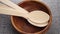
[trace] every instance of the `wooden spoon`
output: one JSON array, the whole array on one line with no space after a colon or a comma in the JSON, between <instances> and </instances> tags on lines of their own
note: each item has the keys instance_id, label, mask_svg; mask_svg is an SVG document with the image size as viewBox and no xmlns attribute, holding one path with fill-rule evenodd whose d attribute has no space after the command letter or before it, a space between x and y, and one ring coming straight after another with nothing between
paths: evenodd
<instances>
[{"instance_id":1,"label":"wooden spoon","mask_svg":"<svg viewBox=\"0 0 60 34\"><path fill-rule=\"evenodd\" d=\"M3 8L0 8L0 14L13 15L13 16L19 16L20 18L22 16L25 17L24 14L21 14L19 12L16 12L16 11L9 9L9 10ZM47 22L45 22L44 23L42 22L42 23L36 23L36 22L34 22L32 20L27 19L31 24L35 26L42 27L46 26L48 24L48 21ZM19 14L20 14L20 15Z\"/></svg>"},{"instance_id":2,"label":"wooden spoon","mask_svg":"<svg viewBox=\"0 0 60 34\"><path fill-rule=\"evenodd\" d=\"M47 24L48 21L49 19L49 15L47 13L44 12L39 10L38 11L32 11L31 13L28 13L28 11L24 10L23 8L18 10L18 8L15 10L20 11L20 12L16 12L13 14L12 11L6 10L6 9L1 9L1 13L5 14L4 13L7 14L7 12L6 11L9 11L8 14L10 14L11 15L11 13L12 13L12 15L18 15L18 16L22 16L23 15L23 17L25 17L28 21L31 22L32 25L36 24L35 26L37 26L38 24L41 24L41 25L39 25L38 27L43 27L47 25L41 26L41 25L43 25L43 24ZM9 1L9 2L6 0L6 2L5 1L2 1L4 3L7 4L7 5L12 6L13 8L16 8L16 7L13 7L13 5L16 6L16 5ZM23 13L19 14L21 11L25 11L26 13L25 14L22 14ZM13 4L13 5L8 4L9 3ZM40 16L41 14L42 16ZM46 16L45 18L44 16ZM5 13L4 10L5 10ZM23 9L23 10L22 9ZM21 14L22 14L22 15ZM42 15L43 14L43 15ZM38 16L37 15L38 15ZM43 17L43 18L42 18ZM34 23L33 23L34 22ZM32 23L33 23L33 24ZM37 24L36 24L37 23Z\"/></svg>"}]
</instances>

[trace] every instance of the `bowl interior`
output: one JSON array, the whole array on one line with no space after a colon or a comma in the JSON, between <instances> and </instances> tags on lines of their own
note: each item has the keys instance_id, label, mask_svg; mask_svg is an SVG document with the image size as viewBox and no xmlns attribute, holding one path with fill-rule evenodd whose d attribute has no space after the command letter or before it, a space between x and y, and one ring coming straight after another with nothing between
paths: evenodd
<instances>
[{"instance_id":1,"label":"bowl interior","mask_svg":"<svg viewBox=\"0 0 60 34\"><path fill-rule=\"evenodd\" d=\"M25 32L32 33L38 32L43 30L48 26L42 27L37 27L30 24L27 20L22 17L12 16L13 22L16 27L20 30ZM48 12L50 12L46 6L42 3L33 1L26 1L24 2L18 4L18 5L27 10L30 12L34 10L41 10L49 14L50 16L50 13ZM22 12L23 12L23 11L22 10Z\"/></svg>"}]
</instances>

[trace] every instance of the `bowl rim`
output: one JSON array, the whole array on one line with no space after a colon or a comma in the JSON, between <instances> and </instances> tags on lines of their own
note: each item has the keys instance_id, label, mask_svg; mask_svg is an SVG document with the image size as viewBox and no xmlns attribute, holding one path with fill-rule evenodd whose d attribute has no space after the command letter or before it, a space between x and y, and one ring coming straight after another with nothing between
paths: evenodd
<instances>
[{"instance_id":1,"label":"bowl rim","mask_svg":"<svg viewBox=\"0 0 60 34\"><path fill-rule=\"evenodd\" d=\"M52 21L52 14L50 8L44 3L40 1L36 1L34 2L38 2L44 5L45 5L45 7L49 10L50 18L49 20L51 21L48 23L48 25L42 30L34 33L38 33L47 32L47 28L48 30L51 25ZM18 28L17 27L14 23L13 16L11 16L11 22L13 26L18 32L25 33L30 33L28 32L23 31ZM18 4L18 5L24 3L22 2L26 2L24 1L19 3Z\"/></svg>"}]
</instances>

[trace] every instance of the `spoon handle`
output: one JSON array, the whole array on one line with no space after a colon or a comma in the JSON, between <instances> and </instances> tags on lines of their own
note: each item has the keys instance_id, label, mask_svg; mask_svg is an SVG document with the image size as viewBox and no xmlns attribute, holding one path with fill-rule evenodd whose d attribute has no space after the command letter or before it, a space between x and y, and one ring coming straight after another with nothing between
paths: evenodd
<instances>
[{"instance_id":1,"label":"spoon handle","mask_svg":"<svg viewBox=\"0 0 60 34\"><path fill-rule=\"evenodd\" d=\"M27 15L23 13L22 13L10 8L10 7L5 6L0 4L0 14L10 15L22 17L27 18Z\"/></svg>"},{"instance_id":2,"label":"spoon handle","mask_svg":"<svg viewBox=\"0 0 60 34\"><path fill-rule=\"evenodd\" d=\"M22 13L28 13L28 11L20 7L12 2L8 0L0 0L1 2L9 6Z\"/></svg>"}]
</instances>

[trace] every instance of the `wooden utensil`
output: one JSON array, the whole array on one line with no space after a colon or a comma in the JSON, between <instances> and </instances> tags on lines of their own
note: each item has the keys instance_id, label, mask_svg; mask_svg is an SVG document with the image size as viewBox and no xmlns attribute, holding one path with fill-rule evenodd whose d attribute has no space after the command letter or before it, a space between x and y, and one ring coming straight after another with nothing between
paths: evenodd
<instances>
[{"instance_id":1,"label":"wooden utensil","mask_svg":"<svg viewBox=\"0 0 60 34\"><path fill-rule=\"evenodd\" d=\"M38 12L39 14L36 14L37 12L34 11L33 14L38 15L37 17L36 16L33 16L33 17L36 17L37 20L37 17L40 17L40 20L44 18L46 22L45 24L43 19L43 21L40 21L40 23L36 20L36 22L31 21L35 19L31 17L32 16L32 13L30 13L29 18L32 19L32 20L27 19L32 25L38 26L38 27L43 27L46 26L48 24L48 21L46 21L47 18L46 19L44 18L44 15L47 17L49 17L49 16L46 16L46 14L43 15L43 16L39 16L39 14L41 15L41 14L43 14L43 13L41 13L41 10L40 13ZM19 12L17 12L18 11L13 10L10 8L7 9L7 7L6 8L5 7L4 8L2 6L0 7L0 14L6 14L6 15L14 15L14 16L18 16L21 17L21 16L26 18L27 15L23 14ZM34 12L35 12L35 13ZM41 14L40 14L41 13ZM24 16L25 15L25 16ZM48 18L49 19L49 18Z\"/></svg>"},{"instance_id":2,"label":"wooden utensil","mask_svg":"<svg viewBox=\"0 0 60 34\"><path fill-rule=\"evenodd\" d=\"M43 27L47 25L45 22L48 22L49 19L49 15L48 14L42 11L33 11L34 12L28 13L28 14L25 14L23 16L25 15L25 17L29 22L32 22L32 23L34 22L36 24L36 23L39 23L36 25L37 26L37 25L42 23L42 24L45 23L46 25L43 26L39 25L38 27ZM5 0L5 1L0 1L8 5L8 6L11 6L11 7L19 9L18 6L8 0ZM20 11L23 11L24 10L25 12L29 12L25 10L23 8L22 9L20 8ZM7 12L5 12L1 9L1 13L5 13L6 14ZM15 12L16 13L15 15L21 15L19 13ZM11 15L12 12L11 11L7 13ZM43 16L40 16L41 14L43 14ZM44 17L44 15L46 15L46 17ZM14 5L15 7L13 7ZM29 21L30 19L31 21ZM33 23L32 25L34 25ZM12 4L12 5L9 5ZM9 3L11 3L9 4ZM39 18L41 18L39 19ZM22 9L23 9L23 10ZM18 11L18 10L17 10ZM32 16L33 15L33 16ZM38 15L38 16L37 15ZM27 18L26 17L27 17ZM42 18L43 17L43 18Z\"/></svg>"}]
</instances>

